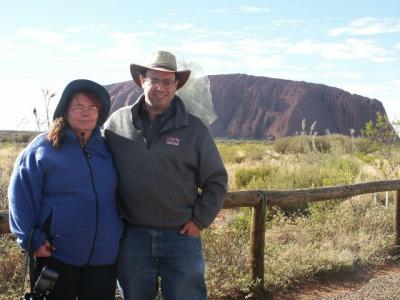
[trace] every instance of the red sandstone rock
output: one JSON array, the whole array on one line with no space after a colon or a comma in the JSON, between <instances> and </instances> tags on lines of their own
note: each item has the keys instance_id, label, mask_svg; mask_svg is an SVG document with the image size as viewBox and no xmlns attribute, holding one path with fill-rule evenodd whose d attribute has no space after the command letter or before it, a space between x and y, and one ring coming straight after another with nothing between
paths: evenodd
<instances>
[{"instance_id":1,"label":"red sandstone rock","mask_svg":"<svg viewBox=\"0 0 400 300\"><path fill-rule=\"evenodd\" d=\"M261 139L271 139L294 135L301 130L302 120L306 118L307 130L313 122L318 121L315 128L320 136L325 134L327 129L331 133L350 134L350 129L354 129L357 136L363 128L366 122L370 120L375 120L376 111L386 115L385 109L380 101L349 93L340 89L320 84L252 76L241 74L231 74L227 75L209 75L210 87L215 111L218 117L211 127L211 132L215 137ZM105 86L111 95L112 103L112 111L125 105L132 104L143 91L131 81Z\"/></svg>"}]
</instances>

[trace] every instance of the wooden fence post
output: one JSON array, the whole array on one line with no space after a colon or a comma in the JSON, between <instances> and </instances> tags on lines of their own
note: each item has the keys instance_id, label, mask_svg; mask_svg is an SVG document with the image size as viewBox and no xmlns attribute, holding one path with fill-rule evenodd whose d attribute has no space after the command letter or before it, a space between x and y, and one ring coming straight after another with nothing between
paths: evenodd
<instances>
[{"instance_id":1,"label":"wooden fence post","mask_svg":"<svg viewBox=\"0 0 400 300\"><path fill-rule=\"evenodd\" d=\"M10 233L9 222L9 211L5 210L0 210L0 235L3 234Z\"/></svg>"},{"instance_id":2,"label":"wooden fence post","mask_svg":"<svg viewBox=\"0 0 400 300\"><path fill-rule=\"evenodd\" d=\"M400 190L397 190L396 192L396 196L394 200L394 227L396 242L396 246L399 247L400 245Z\"/></svg>"},{"instance_id":3,"label":"wooden fence post","mask_svg":"<svg viewBox=\"0 0 400 300\"><path fill-rule=\"evenodd\" d=\"M250 244L250 256L251 274L253 282L258 282L258 287L260 290L264 288L264 257L265 235L265 218L266 200L264 194L261 201L255 205L252 209L251 239Z\"/></svg>"}]
</instances>

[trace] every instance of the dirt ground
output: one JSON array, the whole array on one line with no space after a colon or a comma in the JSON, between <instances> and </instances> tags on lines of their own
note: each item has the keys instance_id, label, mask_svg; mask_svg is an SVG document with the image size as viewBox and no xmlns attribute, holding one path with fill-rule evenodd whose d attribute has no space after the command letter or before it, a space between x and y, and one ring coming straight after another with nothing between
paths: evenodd
<instances>
[{"instance_id":1,"label":"dirt ground","mask_svg":"<svg viewBox=\"0 0 400 300\"><path fill-rule=\"evenodd\" d=\"M373 279L377 279L385 277L392 274L396 274L400 273L400 262L392 262L382 265L364 269L354 273L350 273L331 278L321 278L303 283L293 288L289 291L282 293L277 292L273 294L271 299L276 300L284 300L288 299L292 300L305 300L330 298L348 292L355 292L361 289L369 283Z\"/></svg>"}]
</instances>

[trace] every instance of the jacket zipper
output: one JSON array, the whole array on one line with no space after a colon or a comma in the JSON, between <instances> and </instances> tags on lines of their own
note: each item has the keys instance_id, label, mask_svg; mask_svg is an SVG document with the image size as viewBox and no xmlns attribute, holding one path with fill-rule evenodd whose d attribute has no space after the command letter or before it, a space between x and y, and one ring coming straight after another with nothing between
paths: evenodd
<instances>
[{"instance_id":1,"label":"jacket zipper","mask_svg":"<svg viewBox=\"0 0 400 300\"><path fill-rule=\"evenodd\" d=\"M89 161L90 155L87 151L85 144L84 137L82 134L81 147L82 151L88 166L90 175L92 188L95 196L96 202L96 219L95 232L93 236L91 252L85 265L88 265L92 258L95 246L95 242L97 238L98 225L99 213L99 201L97 192L95 188L95 184L93 171Z\"/></svg>"},{"instance_id":2,"label":"jacket zipper","mask_svg":"<svg viewBox=\"0 0 400 300\"><path fill-rule=\"evenodd\" d=\"M150 150L151 142L147 141L147 140L144 135L142 130L138 128L134 120L132 123L134 127L138 133L142 138L146 145L147 150ZM162 129L162 127L156 136L161 136L159 135L164 134L170 131L172 131L177 128L171 128L163 131ZM164 123L166 122L165 120ZM170 118L172 118L171 116Z\"/></svg>"},{"instance_id":3,"label":"jacket zipper","mask_svg":"<svg viewBox=\"0 0 400 300\"><path fill-rule=\"evenodd\" d=\"M138 127L135 123L134 121L132 122L134 127L138 133L141 137L143 141L144 141L146 145L146 149L149 150L150 150L150 145L151 143L147 141L147 140L144 135L142 130L138 128Z\"/></svg>"},{"instance_id":4,"label":"jacket zipper","mask_svg":"<svg viewBox=\"0 0 400 300\"><path fill-rule=\"evenodd\" d=\"M146 145L147 150L150 150L151 142L147 141L147 140L144 135L142 131L143 130L137 129L138 133L140 134Z\"/></svg>"}]
</instances>

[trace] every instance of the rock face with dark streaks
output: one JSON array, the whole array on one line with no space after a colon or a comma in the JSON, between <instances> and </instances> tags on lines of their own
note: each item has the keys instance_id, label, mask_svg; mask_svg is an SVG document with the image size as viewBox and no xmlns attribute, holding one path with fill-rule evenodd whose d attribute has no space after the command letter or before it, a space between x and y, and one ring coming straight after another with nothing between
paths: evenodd
<instances>
[{"instance_id":1,"label":"rock face with dark streaks","mask_svg":"<svg viewBox=\"0 0 400 300\"><path fill-rule=\"evenodd\" d=\"M380 101L349 93L340 89L319 84L237 74L228 75L209 75L210 87L215 111L218 117L211 126L212 133L215 137L259 139L271 139L293 135L300 131L302 120L305 118L308 130L313 122L317 121L315 128L320 136L328 132L349 135L351 129L355 129L355 134L359 134L368 120L375 120L377 111L386 115L385 109ZM143 91L135 85L133 81L129 81L105 86L111 95L113 111L122 106L132 104Z\"/></svg>"}]
</instances>

